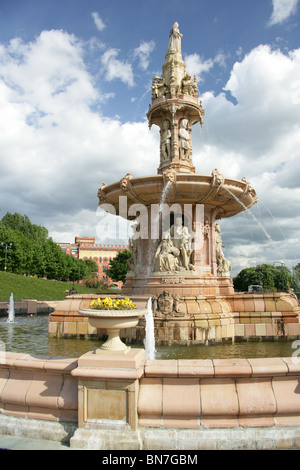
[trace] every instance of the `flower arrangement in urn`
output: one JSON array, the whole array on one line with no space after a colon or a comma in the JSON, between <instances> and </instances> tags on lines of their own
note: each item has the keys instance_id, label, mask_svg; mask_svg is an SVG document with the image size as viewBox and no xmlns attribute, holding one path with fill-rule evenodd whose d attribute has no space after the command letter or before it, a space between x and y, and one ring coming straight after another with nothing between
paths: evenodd
<instances>
[{"instance_id":1,"label":"flower arrangement in urn","mask_svg":"<svg viewBox=\"0 0 300 470\"><path fill-rule=\"evenodd\" d=\"M136 304L131 301L131 300L127 298L123 299L114 299L108 298L102 299L98 298L97 300L93 300L90 304L89 307L96 310L131 310L136 309Z\"/></svg>"},{"instance_id":2,"label":"flower arrangement in urn","mask_svg":"<svg viewBox=\"0 0 300 470\"><path fill-rule=\"evenodd\" d=\"M138 324L139 318L143 316L147 313L146 309L137 308L135 303L128 298L119 298L113 299L108 297L103 299L98 298L94 300L89 304L89 308L82 309L78 312L83 316L87 316L91 325L96 328L103 328L107 330L108 339L100 348L96 350L96 353L123 354L127 353L130 349L121 340L119 336L120 329L133 328Z\"/></svg>"}]
</instances>

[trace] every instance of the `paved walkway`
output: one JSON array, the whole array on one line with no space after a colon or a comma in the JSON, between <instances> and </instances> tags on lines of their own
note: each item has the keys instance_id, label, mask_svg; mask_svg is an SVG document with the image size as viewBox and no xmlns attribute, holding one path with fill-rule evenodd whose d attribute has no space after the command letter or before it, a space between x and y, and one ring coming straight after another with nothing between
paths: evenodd
<instances>
[{"instance_id":1,"label":"paved walkway","mask_svg":"<svg viewBox=\"0 0 300 470\"><path fill-rule=\"evenodd\" d=\"M7 435L0 435L0 450L70 450L70 448L56 441L43 440L33 439L22 437L18 437Z\"/></svg>"}]
</instances>

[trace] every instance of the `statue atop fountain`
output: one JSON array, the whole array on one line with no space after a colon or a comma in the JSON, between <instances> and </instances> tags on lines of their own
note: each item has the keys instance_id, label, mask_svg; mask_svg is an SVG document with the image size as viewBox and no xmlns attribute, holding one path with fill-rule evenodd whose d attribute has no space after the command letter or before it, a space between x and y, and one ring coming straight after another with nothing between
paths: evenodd
<instances>
[{"instance_id":1,"label":"statue atop fountain","mask_svg":"<svg viewBox=\"0 0 300 470\"><path fill-rule=\"evenodd\" d=\"M196 172L192 162L192 153L191 132L192 126L198 122L203 126L204 111L201 103L198 103L199 96L196 75L192 81L192 77L186 72L186 66L182 58L181 51L181 38L184 36L180 33L178 23L175 22L170 33L169 43L163 67L163 72L161 77L155 76L152 83L152 107L151 104L147 115L150 127L154 124L159 125L161 138L160 147L160 166L157 172L161 174L168 168L172 168L179 172Z\"/></svg>"}]
</instances>

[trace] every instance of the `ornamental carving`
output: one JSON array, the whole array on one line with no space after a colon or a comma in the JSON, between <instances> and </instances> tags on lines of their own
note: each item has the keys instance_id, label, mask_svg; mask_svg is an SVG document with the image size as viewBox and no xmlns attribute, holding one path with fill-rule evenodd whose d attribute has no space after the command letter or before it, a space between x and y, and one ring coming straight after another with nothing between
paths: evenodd
<instances>
[{"instance_id":1,"label":"ornamental carving","mask_svg":"<svg viewBox=\"0 0 300 470\"><path fill-rule=\"evenodd\" d=\"M219 169L214 169L212 173L212 187L217 188L223 185L225 181L225 179L223 175L217 170Z\"/></svg>"},{"instance_id":2,"label":"ornamental carving","mask_svg":"<svg viewBox=\"0 0 300 470\"><path fill-rule=\"evenodd\" d=\"M106 193L104 191L105 187L107 186L106 183L103 182L101 188L98 189L98 191L97 195L99 199L99 204L103 204L106 203L107 199Z\"/></svg>"},{"instance_id":3,"label":"ornamental carving","mask_svg":"<svg viewBox=\"0 0 300 470\"><path fill-rule=\"evenodd\" d=\"M225 257L223 251L223 247L226 247L225 246L222 241L221 234L220 235L221 230L219 224L215 224L215 238L216 252L217 268L217 272L219 276L230 276L231 267L231 263Z\"/></svg>"},{"instance_id":4,"label":"ornamental carving","mask_svg":"<svg viewBox=\"0 0 300 470\"><path fill-rule=\"evenodd\" d=\"M129 173L127 173L127 175L121 179L120 184L121 189L125 191L129 190L130 188L130 180L132 179L132 175Z\"/></svg>"},{"instance_id":5,"label":"ornamental carving","mask_svg":"<svg viewBox=\"0 0 300 470\"><path fill-rule=\"evenodd\" d=\"M173 295L168 292L169 291L165 291L160 294L156 294L152 299L152 308L154 317L163 318L167 316L170 317L186 317L184 298L178 294Z\"/></svg>"},{"instance_id":6,"label":"ornamental carving","mask_svg":"<svg viewBox=\"0 0 300 470\"><path fill-rule=\"evenodd\" d=\"M163 173L163 178L164 186L169 182L174 185L176 182L176 177L177 173L175 169L168 167Z\"/></svg>"}]
</instances>

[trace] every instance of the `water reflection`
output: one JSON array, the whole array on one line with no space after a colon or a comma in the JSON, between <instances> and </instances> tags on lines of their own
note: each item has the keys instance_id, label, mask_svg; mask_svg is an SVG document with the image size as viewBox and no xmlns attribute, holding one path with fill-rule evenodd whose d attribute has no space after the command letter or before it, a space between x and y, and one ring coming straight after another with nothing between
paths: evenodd
<instances>
[{"instance_id":1,"label":"water reflection","mask_svg":"<svg viewBox=\"0 0 300 470\"><path fill-rule=\"evenodd\" d=\"M7 323L7 318L0 318L0 344L4 345L6 351L31 354L36 355L78 357L87 352L101 346L102 342L98 339L82 339L48 338L48 328L49 316L40 315L42 316L17 316L14 323ZM200 359L233 358L278 357L291 357L294 351L292 348L293 341L279 341L277 342L255 342L231 343L212 345L193 345L188 347L178 346L160 346L156 347L156 359ZM134 345L131 347L143 347L140 345Z\"/></svg>"},{"instance_id":2,"label":"water reflection","mask_svg":"<svg viewBox=\"0 0 300 470\"><path fill-rule=\"evenodd\" d=\"M87 352L100 346L103 343L97 339L76 339L52 338L48 337L48 330L49 316L40 315L42 316L17 316L14 323L7 323L7 320L3 318L0 319L0 341L5 344L5 351L24 353L35 355L78 357Z\"/></svg>"}]
</instances>

